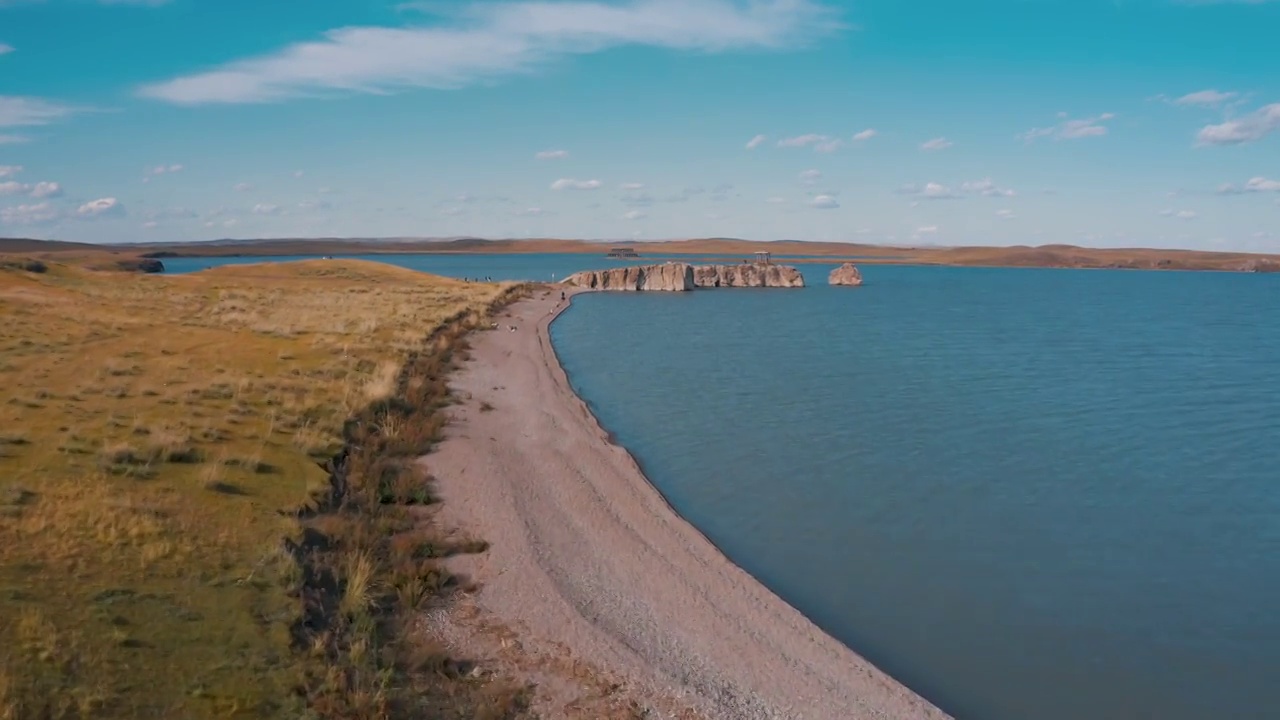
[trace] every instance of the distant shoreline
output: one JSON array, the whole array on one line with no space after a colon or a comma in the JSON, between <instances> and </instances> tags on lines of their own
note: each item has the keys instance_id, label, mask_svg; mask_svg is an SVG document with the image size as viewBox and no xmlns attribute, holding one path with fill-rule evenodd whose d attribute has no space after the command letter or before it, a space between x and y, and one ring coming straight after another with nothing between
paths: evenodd
<instances>
[{"instance_id":1,"label":"distant shoreline","mask_svg":"<svg viewBox=\"0 0 1280 720\"><path fill-rule=\"evenodd\" d=\"M737 260L763 249L791 263L824 263L850 260L862 264L1160 270L1204 270L1244 272L1280 272L1280 254L1265 254L1140 248L1106 249L1062 245L991 247L913 247L792 241L752 241L733 239L694 239L624 244L636 250L640 261L693 256L718 260ZM0 254L22 254L40 257L62 253L150 258L300 256L401 254L598 254L602 262L611 248L622 243L551 239L505 240L462 238L441 240L419 239L379 239L357 240L334 238L278 240L237 240L141 245L98 245L41 240L0 238Z\"/></svg>"},{"instance_id":2,"label":"distant shoreline","mask_svg":"<svg viewBox=\"0 0 1280 720\"><path fill-rule=\"evenodd\" d=\"M472 336L470 359L451 377L451 387L462 402L454 408L445 440L422 461L436 479L442 523L491 543L484 555L457 558L451 568L469 575L481 588L441 619L459 650L493 661L513 675L541 677L536 709L550 717L585 718L618 717L626 703L638 703L659 717L769 719L780 717L851 720L887 717L941 719L947 715L830 636L729 559L697 529L681 517L644 475L634 456L615 443L571 385L550 341L549 326L568 306L552 291L513 305L495 330ZM510 628L520 649L512 654L510 640L494 646L494 628Z\"/></svg>"}]
</instances>

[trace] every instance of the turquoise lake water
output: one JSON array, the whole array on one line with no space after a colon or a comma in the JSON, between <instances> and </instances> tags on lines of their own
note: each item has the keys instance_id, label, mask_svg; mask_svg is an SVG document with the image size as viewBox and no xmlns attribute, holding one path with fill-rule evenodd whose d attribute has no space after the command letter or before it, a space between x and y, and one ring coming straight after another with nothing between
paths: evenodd
<instances>
[{"instance_id":1,"label":"turquoise lake water","mask_svg":"<svg viewBox=\"0 0 1280 720\"><path fill-rule=\"evenodd\" d=\"M1280 282L1280 275L865 266L862 288L827 288L825 265L801 265L811 288L580 296L552 328L553 341L575 387L676 508L736 561L839 639L960 719L1019 720L1268 718L1280 713ZM543 280L580 269L621 264L593 256L475 256L383 256L383 260L441 274ZM171 271L194 270L207 260L165 259Z\"/></svg>"}]
</instances>

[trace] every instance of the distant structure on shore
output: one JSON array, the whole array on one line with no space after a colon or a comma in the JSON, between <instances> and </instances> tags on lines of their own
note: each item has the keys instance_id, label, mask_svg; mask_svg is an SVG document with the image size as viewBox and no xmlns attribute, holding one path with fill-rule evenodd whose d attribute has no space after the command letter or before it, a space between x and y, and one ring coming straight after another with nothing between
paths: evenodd
<instances>
[{"instance_id":1,"label":"distant structure on shore","mask_svg":"<svg viewBox=\"0 0 1280 720\"><path fill-rule=\"evenodd\" d=\"M617 258L636 258L640 256L633 248L627 247L614 247L609 250L606 257Z\"/></svg>"},{"instance_id":2,"label":"distant structure on shore","mask_svg":"<svg viewBox=\"0 0 1280 720\"><path fill-rule=\"evenodd\" d=\"M756 251L754 254L754 258L756 263L768 265L771 264L771 252L767 251Z\"/></svg>"}]
</instances>

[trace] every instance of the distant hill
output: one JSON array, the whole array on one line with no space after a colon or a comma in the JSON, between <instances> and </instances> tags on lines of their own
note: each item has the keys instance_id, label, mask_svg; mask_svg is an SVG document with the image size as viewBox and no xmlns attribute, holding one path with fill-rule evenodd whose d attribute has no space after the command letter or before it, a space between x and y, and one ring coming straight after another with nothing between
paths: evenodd
<instances>
[{"instance_id":1,"label":"distant hill","mask_svg":"<svg viewBox=\"0 0 1280 720\"><path fill-rule=\"evenodd\" d=\"M1098 249L1059 244L1039 246L985 247L898 246L783 240L762 242L730 238L708 238L642 242L611 240L572 240L548 238L521 240L461 236L444 238L346 238L228 239L183 243L139 243L108 246L29 239L0 239L0 253L46 254L63 252L116 254L155 258L175 257L296 255L307 256L390 253L579 253L604 255L611 246L623 244L648 257L692 255L743 259L764 248L779 256L794 256L815 261L851 259L863 264L917 264L978 266L1146 269L1196 269L1265 272L1280 272L1280 255L1137 248Z\"/></svg>"}]
</instances>

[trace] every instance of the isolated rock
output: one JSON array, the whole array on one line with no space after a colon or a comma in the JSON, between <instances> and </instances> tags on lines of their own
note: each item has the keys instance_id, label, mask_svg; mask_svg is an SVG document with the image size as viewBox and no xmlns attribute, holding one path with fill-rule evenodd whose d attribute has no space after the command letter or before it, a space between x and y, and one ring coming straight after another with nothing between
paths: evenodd
<instances>
[{"instance_id":1,"label":"isolated rock","mask_svg":"<svg viewBox=\"0 0 1280 720\"><path fill-rule=\"evenodd\" d=\"M852 263L846 262L831 271L828 277L828 285L857 286L861 285L863 281L859 269Z\"/></svg>"},{"instance_id":2,"label":"isolated rock","mask_svg":"<svg viewBox=\"0 0 1280 720\"><path fill-rule=\"evenodd\" d=\"M576 273L564 279L562 283L588 289L624 291L688 291L694 289L693 267L688 264L672 262L658 265L634 266Z\"/></svg>"},{"instance_id":3,"label":"isolated rock","mask_svg":"<svg viewBox=\"0 0 1280 720\"><path fill-rule=\"evenodd\" d=\"M700 288L731 287L762 287L803 288L805 284L802 274L794 267L780 265L757 263L743 263L741 264L695 266L693 270L694 284Z\"/></svg>"}]
</instances>

